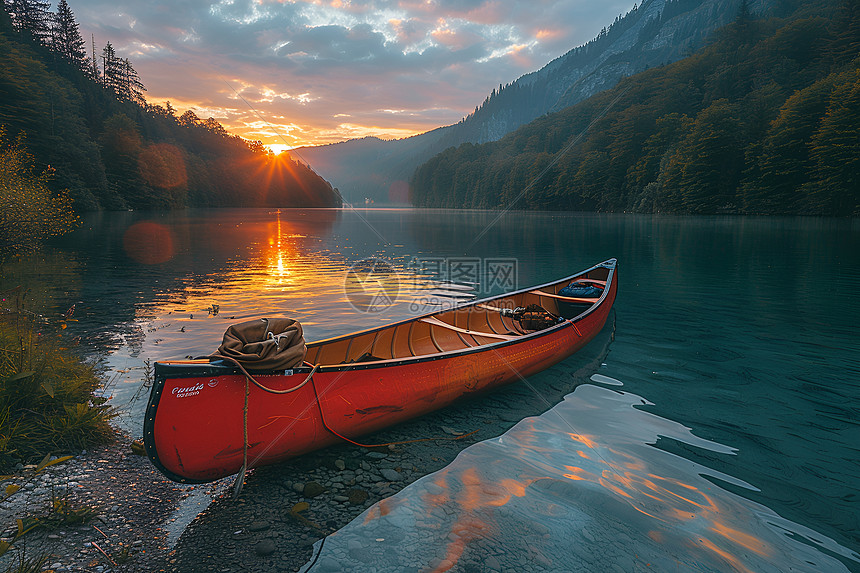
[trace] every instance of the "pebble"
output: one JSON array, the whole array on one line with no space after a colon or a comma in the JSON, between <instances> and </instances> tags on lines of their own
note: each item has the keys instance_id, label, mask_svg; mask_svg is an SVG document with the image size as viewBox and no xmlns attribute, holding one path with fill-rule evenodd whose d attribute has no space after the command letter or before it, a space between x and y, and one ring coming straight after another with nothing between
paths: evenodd
<instances>
[{"instance_id":1,"label":"pebble","mask_svg":"<svg viewBox=\"0 0 860 573\"><path fill-rule=\"evenodd\" d=\"M389 481L400 481L404 478L400 473L393 469L388 468L384 468L379 471L385 479Z\"/></svg>"},{"instance_id":2,"label":"pebble","mask_svg":"<svg viewBox=\"0 0 860 573\"><path fill-rule=\"evenodd\" d=\"M366 456L366 457L374 459L382 459L388 457L388 454L383 452L369 452Z\"/></svg>"},{"instance_id":3,"label":"pebble","mask_svg":"<svg viewBox=\"0 0 860 573\"><path fill-rule=\"evenodd\" d=\"M247 527L248 531L255 532L263 531L270 528L270 524L266 521L254 521Z\"/></svg>"},{"instance_id":4,"label":"pebble","mask_svg":"<svg viewBox=\"0 0 860 573\"><path fill-rule=\"evenodd\" d=\"M348 499L352 505L357 505L362 504L368 499L369 495L366 491L359 489L352 489L347 492Z\"/></svg>"},{"instance_id":5,"label":"pebble","mask_svg":"<svg viewBox=\"0 0 860 573\"><path fill-rule=\"evenodd\" d=\"M326 490L323 486L316 482L309 482L304 485L303 494L305 497L312 498L321 494Z\"/></svg>"},{"instance_id":6,"label":"pebble","mask_svg":"<svg viewBox=\"0 0 860 573\"><path fill-rule=\"evenodd\" d=\"M335 467L339 470L343 471L345 469L346 465L343 459L336 459L334 463Z\"/></svg>"},{"instance_id":7,"label":"pebble","mask_svg":"<svg viewBox=\"0 0 860 573\"><path fill-rule=\"evenodd\" d=\"M305 483L297 482L292 485L293 492L294 491L301 494L304 492Z\"/></svg>"},{"instance_id":8,"label":"pebble","mask_svg":"<svg viewBox=\"0 0 860 573\"><path fill-rule=\"evenodd\" d=\"M276 550L276 546L274 541L270 539L263 539L256 544L254 548L257 555L262 556L266 556L272 554Z\"/></svg>"},{"instance_id":9,"label":"pebble","mask_svg":"<svg viewBox=\"0 0 860 573\"><path fill-rule=\"evenodd\" d=\"M332 499L337 502L345 502L349 501L349 497L341 495L334 495Z\"/></svg>"}]
</instances>

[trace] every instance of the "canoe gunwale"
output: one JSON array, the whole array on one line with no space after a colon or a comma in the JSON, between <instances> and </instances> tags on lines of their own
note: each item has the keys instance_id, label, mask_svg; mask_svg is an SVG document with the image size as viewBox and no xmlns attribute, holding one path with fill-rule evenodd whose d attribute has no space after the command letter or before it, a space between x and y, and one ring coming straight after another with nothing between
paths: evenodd
<instances>
[{"instance_id":1,"label":"canoe gunwale","mask_svg":"<svg viewBox=\"0 0 860 573\"><path fill-rule=\"evenodd\" d=\"M596 331L580 331L576 324L602 309L608 299L610 307L615 297L615 278L617 261L613 258L565 278L555 280L544 284L457 305L449 309L433 312L366 330L311 343L308 348L323 344L368 334L459 309L479 305L515 295L530 293L540 296L535 291L584 276L593 271L602 268L607 269L606 283L601 296L582 313L548 328L521 335L510 340L502 340L472 347L428 354L367 362L325 365L318 368L317 373L338 373L399 367L443 360L458 360L467 355L495 351L522 343L532 343L540 338L552 336L572 336L563 333L565 328L573 328L578 338L590 340ZM188 484L207 483L219 478L207 477L201 478L178 474L166 467L171 464L160 459L155 433L157 411L169 379L203 377L217 377L243 374L235 366L204 360L155 362L155 377L145 413L143 438L148 456L155 467L172 481ZM251 372L256 377L295 375L309 373L312 367L302 366L290 370ZM170 458L172 452L165 452L166 460ZM180 451L175 446L177 459ZM179 468L183 467L179 459Z\"/></svg>"},{"instance_id":2,"label":"canoe gunwale","mask_svg":"<svg viewBox=\"0 0 860 573\"><path fill-rule=\"evenodd\" d=\"M570 328L601 307L608 295L613 282L617 261L613 258L566 277L535 286L526 288L456 305L449 309L427 313L369 329L312 342L307 345L309 349L322 345L377 332L393 327L405 325L426 318L468 307L476 306L511 296L530 293L563 282L572 280L600 268L609 269L605 287L600 297L587 309L577 316L545 329L518 336L510 340L504 340L472 347L421 355L345 364L320 364L317 372L339 372L371 369L433 361L447 358L458 355L464 355L496 349L553 334L564 328ZM201 374L224 375L242 373L239 369L233 366L219 365L218 361L212 363L200 362ZM176 363L177 372L191 374L196 371L191 365ZM291 370L296 374L309 373L312 367L302 365ZM249 371L256 375L280 374L282 371ZM171 362L157 364L165 373L172 369Z\"/></svg>"}]
</instances>

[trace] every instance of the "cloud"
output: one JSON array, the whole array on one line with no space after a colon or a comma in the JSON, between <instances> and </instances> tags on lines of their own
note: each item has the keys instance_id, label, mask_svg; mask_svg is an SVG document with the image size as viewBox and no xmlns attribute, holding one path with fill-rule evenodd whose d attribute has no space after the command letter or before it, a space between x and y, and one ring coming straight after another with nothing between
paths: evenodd
<instances>
[{"instance_id":1,"label":"cloud","mask_svg":"<svg viewBox=\"0 0 860 573\"><path fill-rule=\"evenodd\" d=\"M139 2L128 0L71 0L85 38L94 33L98 50L109 40L121 57L130 57L154 101L171 100L178 110L193 109L202 117L214 117L235 133L274 144L277 137L268 126L260 127L261 116L298 144L332 142L362 134L401 137L455 122L472 111L493 88L539 68L570 49L585 42L633 6L633 1L538 0L528 3L510 0L221 0L215 3L201 0Z\"/></svg>"}]
</instances>

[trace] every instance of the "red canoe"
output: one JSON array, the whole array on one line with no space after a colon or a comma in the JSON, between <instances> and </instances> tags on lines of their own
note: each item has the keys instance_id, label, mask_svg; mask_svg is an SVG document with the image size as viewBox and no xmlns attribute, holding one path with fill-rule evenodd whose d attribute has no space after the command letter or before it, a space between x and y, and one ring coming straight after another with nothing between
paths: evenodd
<instances>
[{"instance_id":1,"label":"red canoe","mask_svg":"<svg viewBox=\"0 0 860 573\"><path fill-rule=\"evenodd\" d=\"M306 364L319 366L306 385L288 394L273 394L250 384L247 408L247 453L244 449L246 378L236 367L202 360L157 363L144 425L144 441L149 458L170 480L186 483L206 482L240 472L246 452L248 468L270 464L396 424L451 404L456 399L530 376L565 359L588 343L604 327L617 290L615 258L584 271L554 282L469 303L381 327L307 344ZM528 330L510 318L510 310L534 304L561 318L559 322L539 330ZM304 366L291 370L253 375L262 385L274 390L292 389L307 379L312 366ZM566 297L557 293L574 281L598 286L599 296L592 298Z\"/></svg>"}]
</instances>

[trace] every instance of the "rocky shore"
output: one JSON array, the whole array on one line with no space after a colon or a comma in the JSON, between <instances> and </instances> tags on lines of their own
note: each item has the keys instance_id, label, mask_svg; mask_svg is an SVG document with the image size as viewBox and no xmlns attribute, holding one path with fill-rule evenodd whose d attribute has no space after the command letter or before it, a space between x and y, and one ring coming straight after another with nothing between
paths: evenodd
<instances>
[{"instance_id":1,"label":"rocky shore","mask_svg":"<svg viewBox=\"0 0 860 573\"><path fill-rule=\"evenodd\" d=\"M568 361L531 378L528 384L519 383L449 407L364 438L365 442L373 444L442 438L379 448L366 448L345 444L300 457L283 464L255 469L248 476L240 499L234 501L226 491L186 528L164 564L166 570L181 573L246 571L251 572L293 572L301 570L314 557L313 546L316 541L346 525L375 503L397 492L413 482L448 465L464 449L473 443L500 435L524 418L543 413L595 373L606 355L614 331L610 323L589 346Z\"/></svg>"},{"instance_id":2,"label":"rocky shore","mask_svg":"<svg viewBox=\"0 0 860 573\"><path fill-rule=\"evenodd\" d=\"M521 383L475 398L364 438L370 444L424 440L400 445L369 448L346 444L329 448L277 465L251 470L238 500L231 499L230 479L195 487L168 482L145 458L131 453L128 438L49 469L31 486L0 506L0 525L5 539L15 533L15 519L24 515L44 515L55 497L67 498L70 508L96 507L99 515L85 523L33 530L14 544L29 554L51 553L46 566L53 571L124 572L299 572L313 557L313 543L349 523L372 505L422 477L446 466L468 445L500 435L523 418L542 413L595 373L608 349L613 330L609 325L587 348L563 364ZM0 560L2 568L14 557L14 549Z\"/></svg>"},{"instance_id":3,"label":"rocky shore","mask_svg":"<svg viewBox=\"0 0 860 573\"><path fill-rule=\"evenodd\" d=\"M21 537L0 560L0 567L5 568L21 559L22 553L30 558L40 555L50 556L45 566L54 572L156 571L167 549L164 527L181 499L188 495L192 486L181 486L165 479L151 464L147 458L131 453L129 437L120 435L114 444L83 453L64 463L48 467L29 482L24 481L33 471L33 467L22 468L2 485L25 483L9 500L0 504L0 524L3 540L11 540L17 532L17 519L31 525L36 517L42 524Z\"/></svg>"}]
</instances>

